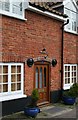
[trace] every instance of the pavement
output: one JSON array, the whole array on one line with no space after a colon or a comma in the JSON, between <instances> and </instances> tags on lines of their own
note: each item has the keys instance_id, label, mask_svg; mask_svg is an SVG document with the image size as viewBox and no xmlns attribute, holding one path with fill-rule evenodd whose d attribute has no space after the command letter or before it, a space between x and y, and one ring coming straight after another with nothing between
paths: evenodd
<instances>
[{"instance_id":1,"label":"pavement","mask_svg":"<svg viewBox=\"0 0 78 120\"><path fill-rule=\"evenodd\" d=\"M72 118L70 119L74 118L77 118L78 111L77 113L78 108L77 110L78 106L77 108L76 105L72 105L68 106L70 105L66 105L59 103L55 104L51 104L48 106L47 106L40 108L40 114L39 112L36 118L38 119L39 117L40 119L43 118L47 119L48 118ZM28 117L26 116L23 111L16 113L3 117L2 120L6 120L9 119L7 120L15 119L19 120L18 119L20 120L21 119L29 119L29 120L34 118Z\"/></svg>"}]
</instances>

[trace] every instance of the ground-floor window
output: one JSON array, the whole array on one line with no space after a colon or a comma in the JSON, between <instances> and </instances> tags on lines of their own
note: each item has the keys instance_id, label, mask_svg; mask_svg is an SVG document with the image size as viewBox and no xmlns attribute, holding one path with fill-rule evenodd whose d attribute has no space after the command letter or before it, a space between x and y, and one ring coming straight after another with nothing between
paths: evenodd
<instances>
[{"instance_id":1,"label":"ground-floor window","mask_svg":"<svg viewBox=\"0 0 78 120\"><path fill-rule=\"evenodd\" d=\"M73 84L77 82L77 64L64 64L64 84L63 89L65 90L66 89L70 89L70 88Z\"/></svg>"},{"instance_id":2,"label":"ground-floor window","mask_svg":"<svg viewBox=\"0 0 78 120\"><path fill-rule=\"evenodd\" d=\"M24 79L23 81L24 76L23 71L23 64L21 63L0 63L0 96L2 99L3 100L10 99L11 98L15 99L13 98L17 96L18 97L22 95L23 95L23 83Z\"/></svg>"}]
</instances>

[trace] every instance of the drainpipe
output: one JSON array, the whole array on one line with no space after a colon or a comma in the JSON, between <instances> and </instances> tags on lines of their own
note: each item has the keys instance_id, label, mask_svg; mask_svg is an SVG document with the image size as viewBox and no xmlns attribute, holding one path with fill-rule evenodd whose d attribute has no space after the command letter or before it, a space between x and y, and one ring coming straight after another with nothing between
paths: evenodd
<instances>
[{"instance_id":1,"label":"drainpipe","mask_svg":"<svg viewBox=\"0 0 78 120\"><path fill-rule=\"evenodd\" d=\"M64 26L68 24L69 23L69 19L67 19L67 22L63 24L61 28L62 30L62 36L61 49L61 96L62 98L63 85L63 64L64 54L63 56L64 52L64 48L63 50L64 46Z\"/></svg>"}]
</instances>

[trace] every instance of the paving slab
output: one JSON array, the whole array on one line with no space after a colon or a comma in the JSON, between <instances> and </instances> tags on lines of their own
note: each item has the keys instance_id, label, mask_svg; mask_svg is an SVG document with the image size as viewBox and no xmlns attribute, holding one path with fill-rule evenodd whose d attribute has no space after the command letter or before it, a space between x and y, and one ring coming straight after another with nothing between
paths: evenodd
<instances>
[{"instance_id":1,"label":"paving slab","mask_svg":"<svg viewBox=\"0 0 78 120\"><path fill-rule=\"evenodd\" d=\"M76 118L76 107L74 106L68 106L60 104L54 104L56 105L52 105L45 107L40 108L40 112L41 110L40 114L39 112L36 118L38 119L39 118L72 118L70 117L75 118ZM15 119L20 119L18 120L22 119L26 119L29 120L30 119L34 119L30 117L28 117L26 116L23 111L16 113L15 113L8 116L3 117L3 119L1 120L7 120L8 117L8 120L12 119L10 118Z\"/></svg>"}]
</instances>

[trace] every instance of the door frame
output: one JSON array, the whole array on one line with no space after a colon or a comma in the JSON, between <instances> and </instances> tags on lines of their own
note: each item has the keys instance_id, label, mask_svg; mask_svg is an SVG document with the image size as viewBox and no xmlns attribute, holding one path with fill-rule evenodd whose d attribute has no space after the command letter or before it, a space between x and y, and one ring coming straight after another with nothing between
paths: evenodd
<instances>
[{"instance_id":1,"label":"door frame","mask_svg":"<svg viewBox=\"0 0 78 120\"><path fill-rule=\"evenodd\" d=\"M40 61L36 61L34 64L34 76L33 89L35 88L35 65L48 65L48 82L49 80L48 89L48 97L49 95L48 101L50 104L50 82L51 78L50 80L51 76L51 66L50 62L44 61L45 62Z\"/></svg>"}]
</instances>

